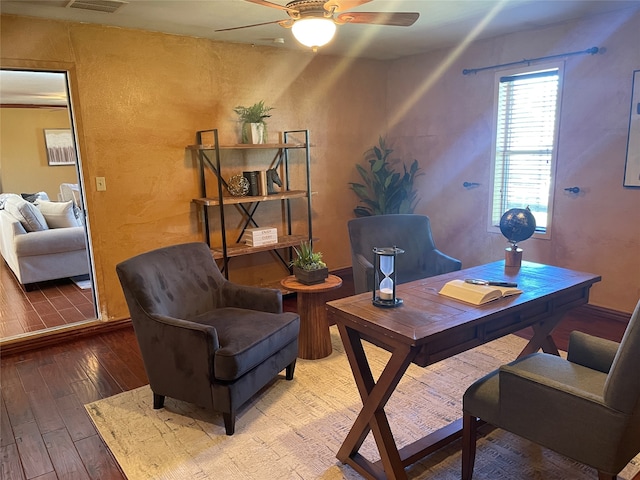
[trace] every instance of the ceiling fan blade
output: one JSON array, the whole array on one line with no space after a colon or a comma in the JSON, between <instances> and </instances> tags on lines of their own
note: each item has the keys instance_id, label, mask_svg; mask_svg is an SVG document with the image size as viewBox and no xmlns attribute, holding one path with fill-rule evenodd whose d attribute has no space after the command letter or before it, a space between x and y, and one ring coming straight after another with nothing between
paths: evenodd
<instances>
[{"instance_id":1,"label":"ceiling fan blade","mask_svg":"<svg viewBox=\"0 0 640 480\"><path fill-rule=\"evenodd\" d=\"M275 24L283 22L287 22L287 20L278 20L274 21L266 22L254 24L228 28L215 30L215 32L219 32L228 31L247 28L272 24Z\"/></svg>"},{"instance_id":2,"label":"ceiling fan blade","mask_svg":"<svg viewBox=\"0 0 640 480\"><path fill-rule=\"evenodd\" d=\"M298 13L298 10L290 8L265 0L245 0L245 1L267 7L274 8L293 13Z\"/></svg>"},{"instance_id":3,"label":"ceiling fan blade","mask_svg":"<svg viewBox=\"0 0 640 480\"><path fill-rule=\"evenodd\" d=\"M359 6L370 2L373 0L328 0L324 5L324 9L327 11L331 11L338 12L345 11Z\"/></svg>"},{"instance_id":4,"label":"ceiling fan blade","mask_svg":"<svg viewBox=\"0 0 640 480\"><path fill-rule=\"evenodd\" d=\"M336 23L348 23L371 24L398 26L410 26L419 18L419 13L412 13L408 12L404 13L395 12L350 12L346 13L342 13L336 17Z\"/></svg>"}]
</instances>

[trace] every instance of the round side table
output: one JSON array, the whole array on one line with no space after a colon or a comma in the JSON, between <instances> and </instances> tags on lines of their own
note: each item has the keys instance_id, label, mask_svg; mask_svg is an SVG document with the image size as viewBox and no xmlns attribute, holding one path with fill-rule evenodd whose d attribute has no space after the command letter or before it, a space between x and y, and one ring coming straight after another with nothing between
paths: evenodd
<instances>
[{"instance_id":1,"label":"round side table","mask_svg":"<svg viewBox=\"0 0 640 480\"><path fill-rule=\"evenodd\" d=\"M305 359L319 359L330 355L332 351L331 341L327 317L324 292L339 288L342 284L342 279L334 275L329 275L325 282L313 285L306 285L297 281L295 276L291 275L281 280L282 287L297 293L297 308L300 319L300 327L298 357Z\"/></svg>"}]
</instances>

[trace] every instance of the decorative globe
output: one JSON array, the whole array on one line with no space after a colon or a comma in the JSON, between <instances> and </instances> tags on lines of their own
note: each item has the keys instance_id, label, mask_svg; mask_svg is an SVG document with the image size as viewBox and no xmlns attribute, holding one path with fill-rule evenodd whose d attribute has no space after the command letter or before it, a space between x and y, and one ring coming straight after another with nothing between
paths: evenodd
<instances>
[{"instance_id":1,"label":"decorative globe","mask_svg":"<svg viewBox=\"0 0 640 480\"><path fill-rule=\"evenodd\" d=\"M529 238L534 234L536 227L536 223L535 218L527 206L527 209L518 208L514 208L507 211L501 217L499 226L501 232L514 247L516 246L517 242L523 241Z\"/></svg>"}]
</instances>

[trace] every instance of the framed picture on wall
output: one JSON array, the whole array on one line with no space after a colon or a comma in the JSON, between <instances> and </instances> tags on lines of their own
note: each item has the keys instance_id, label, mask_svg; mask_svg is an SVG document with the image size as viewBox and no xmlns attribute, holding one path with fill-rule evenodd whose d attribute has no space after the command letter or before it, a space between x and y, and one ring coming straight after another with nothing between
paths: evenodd
<instances>
[{"instance_id":1,"label":"framed picture on wall","mask_svg":"<svg viewBox=\"0 0 640 480\"><path fill-rule=\"evenodd\" d=\"M624 179L624 187L640 187L640 70L633 71L632 94L629 127L627 150Z\"/></svg>"},{"instance_id":2,"label":"framed picture on wall","mask_svg":"<svg viewBox=\"0 0 640 480\"><path fill-rule=\"evenodd\" d=\"M48 161L48 165L52 166L65 165L74 165L76 161L76 154L72 136L70 129L44 129L45 144Z\"/></svg>"}]
</instances>

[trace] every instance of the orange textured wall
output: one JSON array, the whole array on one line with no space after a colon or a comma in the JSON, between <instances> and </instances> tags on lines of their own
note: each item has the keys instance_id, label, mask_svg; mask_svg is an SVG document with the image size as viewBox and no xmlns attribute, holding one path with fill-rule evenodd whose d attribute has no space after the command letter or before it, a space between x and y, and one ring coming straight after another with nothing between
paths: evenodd
<instances>
[{"instance_id":1,"label":"orange textured wall","mask_svg":"<svg viewBox=\"0 0 640 480\"><path fill-rule=\"evenodd\" d=\"M521 244L525 259L600 274L603 280L592 288L590 304L630 313L640 297L640 188L623 188L633 71L640 68L640 14L637 8L475 42L468 45L395 61L389 69L388 107L390 126L400 151L408 158L418 158L426 175L419 178L421 202L417 212L431 216L436 243L443 251L462 260L464 268L504 258L505 239L499 234L487 232L491 169L495 71L489 70L465 76L462 69L504 64L518 60L585 50L594 46L600 47L602 53L561 58L565 63L552 230L550 239L529 239ZM481 183L478 188L464 189L464 181ZM564 188L576 186L582 190L576 195L566 192ZM408 105L400 117L391 113Z\"/></svg>"},{"instance_id":2,"label":"orange textured wall","mask_svg":"<svg viewBox=\"0 0 640 480\"><path fill-rule=\"evenodd\" d=\"M271 138L286 129L309 129L311 133L312 178L314 235L320 238L318 245L331 269L350 265L346 225L356 201L348 187L354 164L362 159L362 152L384 132L386 117L380 101L385 95L385 63L299 53L274 48L222 43L201 39L84 24L50 21L9 15L1 17L2 66L44 67L55 65L72 70L74 109L78 130L95 267L100 317L108 320L129 316L114 269L118 262L143 251L170 244L203 240L199 216L190 199L200 196L198 178L192 157L184 148L194 143L196 130L218 127L223 143L236 143L238 139L236 117L232 108L262 100L275 108L268 124ZM244 281L257 276L283 276L283 269L262 254L237 262L230 279ZM106 178L107 191L95 192L95 176Z\"/></svg>"}]
</instances>

